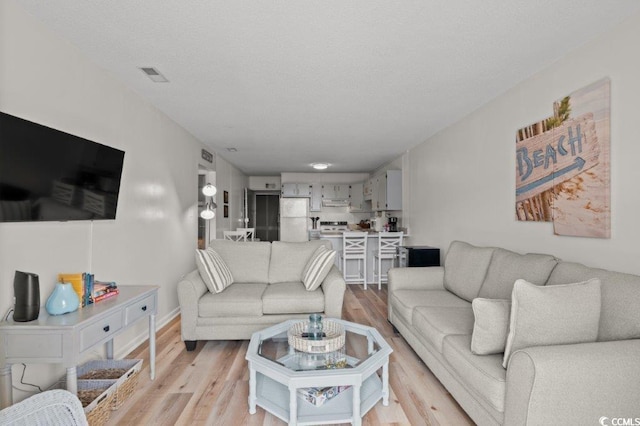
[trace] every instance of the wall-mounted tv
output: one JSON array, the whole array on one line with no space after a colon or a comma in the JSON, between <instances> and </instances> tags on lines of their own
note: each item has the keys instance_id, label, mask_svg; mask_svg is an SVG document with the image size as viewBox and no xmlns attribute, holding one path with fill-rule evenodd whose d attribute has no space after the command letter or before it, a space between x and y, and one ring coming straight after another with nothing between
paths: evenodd
<instances>
[{"instance_id":1,"label":"wall-mounted tv","mask_svg":"<svg viewBox=\"0 0 640 426\"><path fill-rule=\"evenodd\" d=\"M0 112L0 222L91 220L102 220L115 219L124 157L123 151Z\"/></svg>"}]
</instances>

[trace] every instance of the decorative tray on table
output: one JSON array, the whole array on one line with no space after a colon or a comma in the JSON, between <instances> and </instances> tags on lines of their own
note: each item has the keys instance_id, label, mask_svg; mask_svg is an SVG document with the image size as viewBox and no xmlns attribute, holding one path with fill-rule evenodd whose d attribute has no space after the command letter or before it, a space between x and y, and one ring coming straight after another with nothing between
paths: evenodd
<instances>
[{"instance_id":1,"label":"decorative tray on table","mask_svg":"<svg viewBox=\"0 0 640 426\"><path fill-rule=\"evenodd\" d=\"M288 344L297 350L308 353L327 353L336 351L342 348L345 343L345 331L341 324L327 319L322 321L324 337L318 340L313 340L306 337L309 324L309 321L302 321L294 324L288 331Z\"/></svg>"}]
</instances>

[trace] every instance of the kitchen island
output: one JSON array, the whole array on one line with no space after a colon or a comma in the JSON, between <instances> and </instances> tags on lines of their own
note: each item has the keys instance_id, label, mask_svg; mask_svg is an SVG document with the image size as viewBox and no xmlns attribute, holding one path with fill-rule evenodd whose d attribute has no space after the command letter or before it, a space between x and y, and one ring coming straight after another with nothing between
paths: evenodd
<instances>
[{"instance_id":1,"label":"kitchen island","mask_svg":"<svg viewBox=\"0 0 640 426\"><path fill-rule=\"evenodd\" d=\"M367 258L366 262L367 274L367 280L368 284L378 284L373 278L374 264L375 260L374 256L377 252L378 248L378 232L372 231L365 231L367 234ZM331 241L334 250L341 252L343 245L343 240L342 231L320 232L320 239ZM346 264L349 269L349 273L355 273L357 270L356 262L351 261ZM336 255L335 262L336 266L342 271L342 265L339 255ZM405 244L409 235L403 233L403 244ZM385 265L389 262L385 260Z\"/></svg>"}]
</instances>

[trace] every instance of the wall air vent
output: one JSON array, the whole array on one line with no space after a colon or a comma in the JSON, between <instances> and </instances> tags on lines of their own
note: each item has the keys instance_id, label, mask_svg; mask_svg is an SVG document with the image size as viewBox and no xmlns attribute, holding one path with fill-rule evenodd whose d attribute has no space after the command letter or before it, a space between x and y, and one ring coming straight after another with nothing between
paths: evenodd
<instances>
[{"instance_id":1,"label":"wall air vent","mask_svg":"<svg viewBox=\"0 0 640 426\"><path fill-rule=\"evenodd\" d=\"M168 79L161 74L158 70L152 67L140 67L140 71L141 69L152 81L160 83L161 82L168 82Z\"/></svg>"}]
</instances>

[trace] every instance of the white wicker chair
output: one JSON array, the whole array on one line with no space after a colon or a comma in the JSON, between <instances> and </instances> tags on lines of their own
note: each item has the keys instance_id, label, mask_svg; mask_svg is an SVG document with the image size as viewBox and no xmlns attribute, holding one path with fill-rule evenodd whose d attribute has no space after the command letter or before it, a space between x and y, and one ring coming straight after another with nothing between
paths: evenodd
<instances>
[{"instance_id":1,"label":"white wicker chair","mask_svg":"<svg viewBox=\"0 0 640 426\"><path fill-rule=\"evenodd\" d=\"M0 425L7 426L58 426L62 425L67 426L79 425L86 426L88 423L80 400L73 394L65 390L58 389L47 391L37 394L0 411Z\"/></svg>"}]
</instances>

